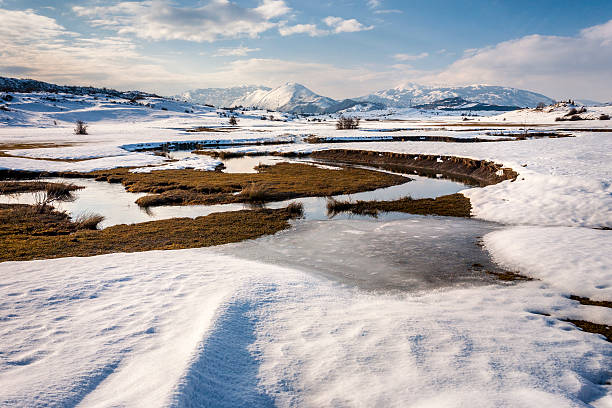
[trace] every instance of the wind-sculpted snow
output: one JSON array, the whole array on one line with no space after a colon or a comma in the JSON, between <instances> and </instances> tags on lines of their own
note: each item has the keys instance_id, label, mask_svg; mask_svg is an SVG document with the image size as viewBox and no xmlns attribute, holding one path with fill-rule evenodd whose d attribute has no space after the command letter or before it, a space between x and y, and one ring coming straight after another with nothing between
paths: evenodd
<instances>
[{"instance_id":1,"label":"wind-sculpted snow","mask_svg":"<svg viewBox=\"0 0 612 408\"><path fill-rule=\"evenodd\" d=\"M516 287L489 286L429 292L425 294L390 294L370 293L318 279L295 270L219 255L215 249L198 249L0 264L2 320L0 328L0 404L15 406L49 405L62 406L243 406L247 405L306 406L407 406L582 406L603 396L612 358L609 344L598 335L586 334L559 319L582 308L536 281Z\"/></svg>"},{"instance_id":2,"label":"wind-sculpted snow","mask_svg":"<svg viewBox=\"0 0 612 408\"><path fill-rule=\"evenodd\" d=\"M569 295L573 294L599 300L612 300L612 259L609 255L612 251L612 235L610 231L590 229L562 227L532 227L517 227L489 233L484 238L487 247L497 262L514 270L519 270L528 275L548 282L564 291ZM517 253L522 255L517 258Z\"/></svg>"}]
</instances>

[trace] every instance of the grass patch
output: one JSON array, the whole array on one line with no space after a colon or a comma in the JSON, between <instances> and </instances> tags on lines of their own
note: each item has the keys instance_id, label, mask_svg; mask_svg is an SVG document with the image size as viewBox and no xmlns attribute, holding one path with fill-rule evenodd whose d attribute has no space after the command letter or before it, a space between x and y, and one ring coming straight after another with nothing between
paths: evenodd
<instances>
[{"instance_id":1,"label":"grass patch","mask_svg":"<svg viewBox=\"0 0 612 408\"><path fill-rule=\"evenodd\" d=\"M105 218L104 216L97 214L89 213L81 214L74 219L74 222L78 230L97 230L99 225Z\"/></svg>"},{"instance_id":2,"label":"grass patch","mask_svg":"<svg viewBox=\"0 0 612 408\"><path fill-rule=\"evenodd\" d=\"M580 320L567 319L563 321L565 321L573 324L581 329L586 332L600 334L604 336L608 342L612 342L612 326L601 324L593 323L588 321Z\"/></svg>"},{"instance_id":3,"label":"grass patch","mask_svg":"<svg viewBox=\"0 0 612 408\"><path fill-rule=\"evenodd\" d=\"M380 212L402 212L414 214L462 217L470 217L471 209L470 199L461 194L458 193L435 198L415 199L407 197L391 201L360 201L352 202L329 199L327 205L328 215L333 216L339 213L348 212L355 214L376 216Z\"/></svg>"},{"instance_id":4,"label":"grass patch","mask_svg":"<svg viewBox=\"0 0 612 408\"><path fill-rule=\"evenodd\" d=\"M589 298L572 295L570 297L571 300L579 301L578 302L583 305L596 306L597 306L609 308L612 308L612 301L597 301L589 299Z\"/></svg>"},{"instance_id":5,"label":"grass patch","mask_svg":"<svg viewBox=\"0 0 612 408\"><path fill-rule=\"evenodd\" d=\"M412 154L339 149L315 151L311 154L312 158L330 161L337 163L344 163L371 166L397 172L412 173L435 178L437 174L443 174L446 178L472 185L485 186L498 183L505 180L514 180L519 175L510 168L504 168L503 165L483 160L479 160L450 156Z\"/></svg>"},{"instance_id":6,"label":"grass patch","mask_svg":"<svg viewBox=\"0 0 612 408\"><path fill-rule=\"evenodd\" d=\"M90 256L109 253L194 248L231 243L275 233L289 227L288 220L294 216L294 210L286 209L265 209L218 213L196 218L178 218L127 225L117 225L101 230L79 230L76 222L71 221L66 214L49 208L43 213L38 213L32 206L22 205L0 205L0 222L4 225L0 232L0 261L8 261L55 258L74 256Z\"/></svg>"},{"instance_id":7,"label":"grass patch","mask_svg":"<svg viewBox=\"0 0 612 408\"><path fill-rule=\"evenodd\" d=\"M45 191L55 195L69 193L76 190L82 189L83 187L70 183L43 182L39 181L35 181L31 182L0 182L0 195L8 195L22 193Z\"/></svg>"},{"instance_id":8,"label":"grass patch","mask_svg":"<svg viewBox=\"0 0 612 408\"><path fill-rule=\"evenodd\" d=\"M121 182L129 192L152 193L137 200L137 204L141 206L207 204L218 204L250 202L279 201L302 197L350 194L405 183L407 179L402 176L356 168L344 168L340 170L329 170L306 164L296 163L279 163L272 166L260 166L258 173L251 174L210 172L191 170L163 170L152 173L131 173L126 169L117 169L87 173L82 176L96 176L96 180Z\"/></svg>"}]
</instances>

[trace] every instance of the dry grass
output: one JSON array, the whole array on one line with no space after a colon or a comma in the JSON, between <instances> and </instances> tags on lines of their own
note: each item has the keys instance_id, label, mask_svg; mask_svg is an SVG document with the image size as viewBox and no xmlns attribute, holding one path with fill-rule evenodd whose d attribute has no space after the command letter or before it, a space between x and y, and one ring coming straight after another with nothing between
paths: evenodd
<instances>
[{"instance_id":1,"label":"dry grass","mask_svg":"<svg viewBox=\"0 0 612 408\"><path fill-rule=\"evenodd\" d=\"M40 181L34 181L32 182L0 182L0 195L8 195L22 193L44 191L50 191L51 193L56 195L61 193L63 194L84 188L71 183L42 182Z\"/></svg>"},{"instance_id":2,"label":"dry grass","mask_svg":"<svg viewBox=\"0 0 612 408\"><path fill-rule=\"evenodd\" d=\"M97 180L121 182L129 192L144 192L153 194L140 198L136 203L141 206L203 204L219 204L243 202L272 201L279 201L308 196L329 196L343 194L350 194L405 183L405 177L374 171L352 168L337 170L323 169L312 165L291 163L279 163L272 166L261 166L259 173L246 174L234 173L206 172L191 170L178 170L158 171L150 173L131 173L126 169L117 169L84 174L88 176L95 176Z\"/></svg>"},{"instance_id":3,"label":"dry grass","mask_svg":"<svg viewBox=\"0 0 612 408\"><path fill-rule=\"evenodd\" d=\"M505 180L513 180L519 175L511 169L502 167L503 165L487 161L450 156L411 154L338 149L336 150L328 150L316 151L311 154L312 158L335 162L364 165L399 172L414 173L421 175L434 177L438 174L442 174L447 178L473 185L485 186L498 183Z\"/></svg>"},{"instance_id":4,"label":"dry grass","mask_svg":"<svg viewBox=\"0 0 612 408\"><path fill-rule=\"evenodd\" d=\"M304 207L302 203L298 202L291 202L286 208L292 218L299 218L303 216L304 212Z\"/></svg>"},{"instance_id":5,"label":"dry grass","mask_svg":"<svg viewBox=\"0 0 612 408\"><path fill-rule=\"evenodd\" d=\"M589 299L589 298L572 295L569 299L577 301L583 305L596 306L610 308L612 308L612 301L598 301Z\"/></svg>"},{"instance_id":6,"label":"dry grass","mask_svg":"<svg viewBox=\"0 0 612 408\"><path fill-rule=\"evenodd\" d=\"M88 213L84 213L77 216L74 220L75 227L79 230L97 230L99 224L106 218L103 216L98 214Z\"/></svg>"},{"instance_id":7,"label":"dry grass","mask_svg":"<svg viewBox=\"0 0 612 408\"><path fill-rule=\"evenodd\" d=\"M292 210L284 209L265 209L218 213L196 218L178 218L128 225L117 225L101 230L78 230L77 224L71 221L66 214L49 209L42 213L38 213L31 206L21 205L0 205L0 222L4 226L0 231L0 261L43 259L73 256L90 256L109 253L192 248L216 245L256 238L263 235L272 234L289 227L288 220L294 216Z\"/></svg>"},{"instance_id":8,"label":"dry grass","mask_svg":"<svg viewBox=\"0 0 612 408\"><path fill-rule=\"evenodd\" d=\"M432 215L462 217L470 217L471 209L470 199L458 193L435 198L415 199L407 197L391 201L358 201L354 202L340 201L332 199L328 200L327 207L329 216L333 216L339 213L348 212L355 214L376 216L380 212L401 212L424 215Z\"/></svg>"},{"instance_id":9,"label":"dry grass","mask_svg":"<svg viewBox=\"0 0 612 408\"><path fill-rule=\"evenodd\" d=\"M591 333L600 334L604 336L608 342L612 342L612 326L590 322L588 321L580 320L566 319L565 321L573 324L578 327L584 331Z\"/></svg>"},{"instance_id":10,"label":"dry grass","mask_svg":"<svg viewBox=\"0 0 612 408\"><path fill-rule=\"evenodd\" d=\"M264 183L251 183L242 190L238 195L242 201L250 203L263 203L267 201L271 201L275 198L269 187Z\"/></svg>"}]
</instances>

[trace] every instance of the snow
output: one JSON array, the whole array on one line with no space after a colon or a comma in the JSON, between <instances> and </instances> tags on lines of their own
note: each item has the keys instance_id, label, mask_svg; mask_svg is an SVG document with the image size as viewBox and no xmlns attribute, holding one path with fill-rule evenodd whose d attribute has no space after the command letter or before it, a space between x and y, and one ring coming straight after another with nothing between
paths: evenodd
<instances>
[{"instance_id":1,"label":"snow","mask_svg":"<svg viewBox=\"0 0 612 408\"><path fill-rule=\"evenodd\" d=\"M611 231L594 228L612 227L612 132L567 131L576 137L487 143L395 142L380 140L397 134L482 137L511 125L537 124L540 130L612 127L612 121L553 122L567 107L549 112L526 110L473 119L473 129L459 118L406 109L359 113L362 117L411 119L406 123L362 120L360 129L341 133L348 139L329 145L303 143L307 135L338 139L334 121L311 122L272 112L284 121L260 120L268 111L235 111L240 128L228 129L226 111L149 96L135 104L118 98L16 93L9 112L0 112L0 143L57 143L71 146L6 152L19 157L0 157L0 168L42 171L87 171L117 167L210 169L217 161L207 157L171 161L136 149L195 139L186 129L206 126L220 131L198 133L196 140L212 144L221 141L233 151L307 151L342 148L455 156L495 161L520 173L517 180L463 191L471 200L476 223L496 222L482 233L485 248L501 265L539 280L508 285L473 284L388 292L358 284L348 274L382 274L390 264L368 252L375 249L392 257L399 250L410 259L405 243L433 243L440 239L416 233L410 219L387 221L322 221L304 234L298 225L273 237L216 248L106 255L98 257L0 263L0 405L165 406L538 406L612 406L609 382L612 349L601 336L583 332L563 319L578 319L611 325L610 309L580 305L566 297L571 294L612 301ZM74 120L87 118L90 135L73 135ZM612 113L612 107L588 107L587 114ZM255 144L280 139L292 143L270 146ZM334 278L333 270L348 273L345 280ZM78 159L83 161L57 161L44 159Z\"/></svg>"},{"instance_id":2,"label":"snow","mask_svg":"<svg viewBox=\"0 0 612 408\"><path fill-rule=\"evenodd\" d=\"M529 276L543 280L560 289L568 295L572 294L599 300L607 300L612 299L612 237L610 231L580 228L558 227L535 227L531 226L506 229L489 233L484 238L485 244L497 262Z\"/></svg>"},{"instance_id":3,"label":"snow","mask_svg":"<svg viewBox=\"0 0 612 408\"><path fill-rule=\"evenodd\" d=\"M166 160L162 157L144 153L132 153L128 155L120 156L103 157L95 159L80 161L53 161L14 157L0 157L0 169L10 169L41 172L87 172L99 170L106 170L121 167L135 167L161 164Z\"/></svg>"},{"instance_id":4,"label":"snow","mask_svg":"<svg viewBox=\"0 0 612 408\"><path fill-rule=\"evenodd\" d=\"M473 406L581 406L604 395L605 370L612 364L609 344L596 335L584 333L567 323L541 314L571 308L574 303L536 282L514 287L489 286L418 294L379 294L342 286L290 269L218 255L217 248L128 254L0 264L3 322L0 333L2 352L0 401L8 405L157 406L173 405L238 406L256 405L301 406L406 406L468 405Z\"/></svg>"},{"instance_id":5,"label":"snow","mask_svg":"<svg viewBox=\"0 0 612 408\"><path fill-rule=\"evenodd\" d=\"M203 171L214 171L222 162L206 156L201 157L188 157L157 166L141 167L129 170L130 172L137 173L150 173L151 171L168 170L191 169Z\"/></svg>"}]
</instances>

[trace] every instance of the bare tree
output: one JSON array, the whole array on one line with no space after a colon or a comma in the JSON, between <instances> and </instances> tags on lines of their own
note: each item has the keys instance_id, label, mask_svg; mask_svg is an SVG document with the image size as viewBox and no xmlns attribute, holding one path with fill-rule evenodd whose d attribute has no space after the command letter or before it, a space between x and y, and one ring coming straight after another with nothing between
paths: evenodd
<instances>
[{"instance_id":1,"label":"bare tree","mask_svg":"<svg viewBox=\"0 0 612 408\"><path fill-rule=\"evenodd\" d=\"M80 135L86 135L88 134L87 129L88 125L83 121L81 120L77 120L76 122L76 126L74 130L75 134Z\"/></svg>"},{"instance_id":2,"label":"bare tree","mask_svg":"<svg viewBox=\"0 0 612 408\"><path fill-rule=\"evenodd\" d=\"M336 124L336 130L357 129L359 126L359 122L360 122L359 118L352 118L348 117L340 116Z\"/></svg>"}]
</instances>

